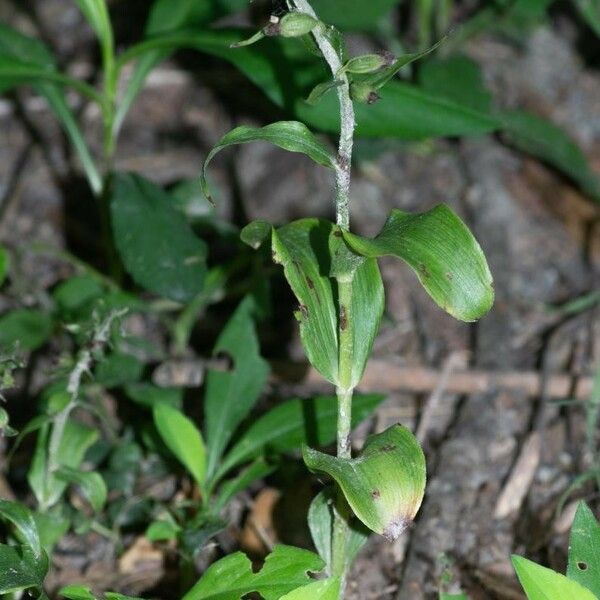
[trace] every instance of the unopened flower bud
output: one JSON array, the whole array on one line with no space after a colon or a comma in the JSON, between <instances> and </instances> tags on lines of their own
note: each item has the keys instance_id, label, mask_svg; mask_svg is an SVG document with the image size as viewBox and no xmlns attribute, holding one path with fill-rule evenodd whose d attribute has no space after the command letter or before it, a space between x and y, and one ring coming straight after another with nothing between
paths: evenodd
<instances>
[{"instance_id":1,"label":"unopened flower bud","mask_svg":"<svg viewBox=\"0 0 600 600\"><path fill-rule=\"evenodd\" d=\"M352 100L366 104L372 104L381 98L380 97L375 89L369 85L356 82L350 85L350 93Z\"/></svg>"},{"instance_id":2,"label":"unopened flower bud","mask_svg":"<svg viewBox=\"0 0 600 600\"><path fill-rule=\"evenodd\" d=\"M349 73L356 74L365 74L372 73L390 65L395 58L388 52L380 54L368 54L352 58L344 65L343 70Z\"/></svg>"},{"instance_id":3,"label":"unopened flower bud","mask_svg":"<svg viewBox=\"0 0 600 600\"><path fill-rule=\"evenodd\" d=\"M295 11L288 13L282 17L279 23L279 34L283 37L291 38L298 37L308 34L319 24L319 21L310 15L305 13Z\"/></svg>"}]
</instances>

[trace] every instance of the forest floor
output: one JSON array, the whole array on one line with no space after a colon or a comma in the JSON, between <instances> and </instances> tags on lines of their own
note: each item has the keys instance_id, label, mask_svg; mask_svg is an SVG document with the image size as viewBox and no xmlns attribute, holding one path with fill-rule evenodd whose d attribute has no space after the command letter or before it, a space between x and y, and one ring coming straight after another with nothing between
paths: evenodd
<instances>
[{"instance_id":1,"label":"forest floor","mask_svg":"<svg viewBox=\"0 0 600 600\"><path fill-rule=\"evenodd\" d=\"M574 502L556 515L558 499L594 458L585 452L585 402L594 366L600 364L600 314L596 308L573 316L549 309L600 286L600 222L597 208L552 171L502 144L495 136L419 144L358 142L358 158L352 190L352 227L366 235L378 231L391 207L422 211L447 201L473 229L489 260L495 281L496 303L490 314L473 326L455 322L431 303L410 271L396 262L383 262L388 311L362 389L387 393L387 399L372 420L358 429L359 437L399 421L419 432L428 460L428 487L424 504L411 530L393 545L374 535L352 571L349 597L357 600L380 599L417 600L434 598L442 572L450 571L472 600L523 598L510 565L510 553L520 553L563 572L566 562L567 538ZM74 249L91 235L78 227L81 206L87 202L85 187L71 175L70 157L45 105L34 96L19 93L18 100L0 100L0 240L21 253L24 305L69 273L71 268L56 258L30 252L31 241ZM163 185L196 176L208 149L233 125L252 122L263 109L253 97L258 95L221 63L186 54L159 67L125 124L117 156L117 169L137 171ZM480 64L499 107L525 107L560 124L580 144L596 171L600 170L600 72L581 62L567 21L535 30L522 46L483 36L467 45L464 52ZM215 174L221 216L236 221L259 218L281 223L305 215L331 216L332 181L303 158L261 145L251 145L216 163ZM160 580L169 582L168 552L132 535L120 555L108 540L93 534L82 540L70 535L58 546L51 580L53 588L82 579L100 589L117 588L128 594L154 596ZM308 476L287 490L267 484L241 499L229 545L261 554L275 541L306 543L306 532L287 518L283 528L279 513L303 515L314 484ZM51 41L72 73L90 74L96 57L92 38L78 23L75 7L66 0L35 1L43 36ZM304 396L330 390L311 373L299 380L280 375L270 383L270 396ZM279 341L275 331L265 336L267 357L272 360L302 362L302 351L295 333ZM82 105L82 116L90 139L98 138L99 114ZM10 3L2 3L0 17L31 27L24 15L14 16ZM597 501L599 490L590 484L571 497ZM583 402L566 406L555 401L579 393ZM243 87L238 101L227 85L233 79ZM0 297L0 311L14 304L14 298ZM267 540L252 533L258 523Z\"/></svg>"}]
</instances>

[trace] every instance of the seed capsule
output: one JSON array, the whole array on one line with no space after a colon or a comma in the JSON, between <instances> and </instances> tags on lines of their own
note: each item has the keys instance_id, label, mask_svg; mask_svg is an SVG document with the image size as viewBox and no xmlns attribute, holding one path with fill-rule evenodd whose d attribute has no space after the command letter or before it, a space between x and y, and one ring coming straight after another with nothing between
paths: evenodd
<instances>
[{"instance_id":1,"label":"seed capsule","mask_svg":"<svg viewBox=\"0 0 600 600\"><path fill-rule=\"evenodd\" d=\"M286 14L280 21L278 25L279 29L279 35L287 38L300 37L309 33L319 24L319 21L310 15L300 12L295 11Z\"/></svg>"},{"instance_id":2,"label":"seed capsule","mask_svg":"<svg viewBox=\"0 0 600 600\"><path fill-rule=\"evenodd\" d=\"M366 104L372 104L381 98L380 97L376 90L372 86L365 84L356 82L351 84L350 89L350 94L352 99L358 102Z\"/></svg>"},{"instance_id":3,"label":"seed capsule","mask_svg":"<svg viewBox=\"0 0 600 600\"><path fill-rule=\"evenodd\" d=\"M381 54L368 54L352 58L344 65L343 70L349 73L356 74L366 74L375 72L389 65L393 62L394 58L391 54L386 52Z\"/></svg>"}]
</instances>

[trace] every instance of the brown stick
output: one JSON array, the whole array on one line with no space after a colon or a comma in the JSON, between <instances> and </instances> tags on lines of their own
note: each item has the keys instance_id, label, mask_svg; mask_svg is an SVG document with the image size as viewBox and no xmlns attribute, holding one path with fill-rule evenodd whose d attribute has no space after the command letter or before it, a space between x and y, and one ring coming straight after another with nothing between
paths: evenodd
<instances>
[{"instance_id":1,"label":"brown stick","mask_svg":"<svg viewBox=\"0 0 600 600\"><path fill-rule=\"evenodd\" d=\"M400 366L390 361L379 359L372 359L369 363L358 389L360 392L406 391L417 393L428 393L435 389L442 375L441 371L418 366ZM447 393L468 394L497 390L515 391L532 397L539 396L542 390L542 379L540 373L533 371L488 371L456 370L449 375L444 389ZM546 382L546 394L548 398L565 398L586 400L590 397L593 383L592 377L577 377L562 373L549 376ZM309 384L323 384L323 379L317 371L302 364L281 364L273 365L279 380L289 381L294 380Z\"/></svg>"}]
</instances>

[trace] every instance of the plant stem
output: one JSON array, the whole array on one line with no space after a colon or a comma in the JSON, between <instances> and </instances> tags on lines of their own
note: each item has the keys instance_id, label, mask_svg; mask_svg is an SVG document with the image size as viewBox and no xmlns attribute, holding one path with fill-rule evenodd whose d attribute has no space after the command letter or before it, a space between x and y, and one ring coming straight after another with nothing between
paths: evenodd
<instances>
[{"instance_id":1,"label":"plant stem","mask_svg":"<svg viewBox=\"0 0 600 600\"><path fill-rule=\"evenodd\" d=\"M337 88L340 110L340 134L336 172L336 222L341 229L348 230L350 223L350 199L351 165L355 124L355 114L350 92L350 83L346 73L342 72L342 60L328 36L324 25L319 25L313 31L315 40L334 77L340 84ZM352 294L352 279L338 278L338 297L339 307L338 330L339 353L338 360L338 384L337 458L351 458L351 443L350 439L353 389L352 384L353 351ZM341 577L340 598L344 598L346 573L349 565L347 549L350 532L349 522L350 510L343 494L338 490L333 518L331 575ZM295 8L318 19L308 0L289 0L290 8Z\"/></svg>"}]
</instances>

